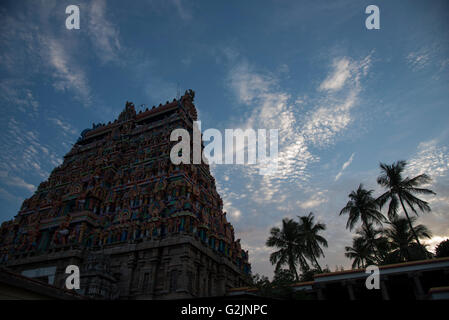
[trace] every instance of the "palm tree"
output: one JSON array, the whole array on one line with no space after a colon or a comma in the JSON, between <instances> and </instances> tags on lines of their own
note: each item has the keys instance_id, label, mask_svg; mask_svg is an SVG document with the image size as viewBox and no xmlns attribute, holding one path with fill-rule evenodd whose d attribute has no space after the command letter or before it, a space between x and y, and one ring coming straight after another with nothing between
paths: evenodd
<instances>
[{"instance_id":1,"label":"palm tree","mask_svg":"<svg viewBox=\"0 0 449 320\"><path fill-rule=\"evenodd\" d=\"M358 268L363 268L368 265L372 263L371 253L372 253L371 249L366 245L366 243L362 237L354 237L352 247L346 246L345 249L346 252L345 255L348 258L353 259L352 267L353 269Z\"/></svg>"},{"instance_id":2,"label":"palm tree","mask_svg":"<svg viewBox=\"0 0 449 320\"><path fill-rule=\"evenodd\" d=\"M429 229L425 226L420 224L410 228L409 222L413 226L417 219L416 217L411 217L410 220L404 217L399 218L399 217L388 223L389 227L384 232L384 233L390 244L391 250L389 259L396 262L424 259L430 256L430 254L426 249L424 256L422 251L416 248L416 244L414 241L415 234L419 238L431 238L432 235Z\"/></svg>"},{"instance_id":3,"label":"palm tree","mask_svg":"<svg viewBox=\"0 0 449 320\"><path fill-rule=\"evenodd\" d=\"M347 196L351 199L347 203L345 207L340 211L340 215L348 213L349 214L346 227L347 229L352 230L359 219L362 221L362 225L369 225L370 223L379 224L381 225L385 218L379 210L380 209L377 202L372 196L373 190L368 190L364 189L362 184L360 184L357 190L352 192Z\"/></svg>"},{"instance_id":4,"label":"palm tree","mask_svg":"<svg viewBox=\"0 0 449 320\"><path fill-rule=\"evenodd\" d=\"M328 245L327 241L325 238L318 234L320 231L324 231L326 229L326 225L321 223L314 223L314 215L311 211L308 216L303 216L299 217L299 232L307 251L307 255L311 258L317 267L320 272L322 272L322 269L319 264L317 260L320 256L324 257L324 253L321 246L327 247Z\"/></svg>"},{"instance_id":5,"label":"palm tree","mask_svg":"<svg viewBox=\"0 0 449 320\"><path fill-rule=\"evenodd\" d=\"M383 258L387 253L385 251L385 242L382 236L382 229L376 229L371 222L370 224L365 224L357 231L357 235L362 239L365 246L369 249L372 256L372 261L376 260L378 264L381 263Z\"/></svg>"},{"instance_id":6,"label":"palm tree","mask_svg":"<svg viewBox=\"0 0 449 320\"><path fill-rule=\"evenodd\" d=\"M388 190L378 198L377 201L382 208L386 202L390 201L388 211L388 216L391 222L397 218L397 211L400 203L408 222L411 231L418 245L425 251L419 240L419 237L412 225L412 221L406 209L404 201L415 214L419 215L415 208L416 205L422 212L429 212L431 209L427 202L420 199L415 196L417 194L435 194L432 190L418 187L424 184L428 184L432 179L424 173L413 178L403 178L402 175L407 162L402 160L396 162L391 165L380 163L381 172L376 182Z\"/></svg>"},{"instance_id":7,"label":"palm tree","mask_svg":"<svg viewBox=\"0 0 449 320\"><path fill-rule=\"evenodd\" d=\"M270 230L270 234L271 234L266 243L267 247L275 247L280 249L274 252L270 255L270 262L274 265L276 265L276 270L280 270L283 265L287 265L290 271L293 274L298 282L299 277L296 269L298 262L302 269L308 269L308 265L303 253L306 252L305 247L300 238L298 231L298 223L290 219L286 218L282 220L282 228L274 227Z\"/></svg>"},{"instance_id":8,"label":"palm tree","mask_svg":"<svg viewBox=\"0 0 449 320\"><path fill-rule=\"evenodd\" d=\"M436 246L435 251L435 256L438 258L445 257L449 257L449 239L441 242Z\"/></svg>"},{"instance_id":9,"label":"palm tree","mask_svg":"<svg viewBox=\"0 0 449 320\"><path fill-rule=\"evenodd\" d=\"M366 234L366 238L371 250L376 253L376 257L378 257L375 238L376 237L374 225L381 225L386 220L381 212L378 204L373 196L372 197L373 190L368 190L364 189L363 184L360 184L357 190L351 192L348 196L350 200L349 200L344 208L340 211L340 215L348 213L348 218L346 228L352 230L358 221L361 220L362 224L362 229Z\"/></svg>"},{"instance_id":10,"label":"palm tree","mask_svg":"<svg viewBox=\"0 0 449 320\"><path fill-rule=\"evenodd\" d=\"M387 258L389 257L391 250L391 245L387 238L386 238L382 228L380 231L380 237L377 238L375 242L375 249L376 247L375 256L376 260L378 264L378 265L387 264L388 260Z\"/></svg>"}]
</instances>

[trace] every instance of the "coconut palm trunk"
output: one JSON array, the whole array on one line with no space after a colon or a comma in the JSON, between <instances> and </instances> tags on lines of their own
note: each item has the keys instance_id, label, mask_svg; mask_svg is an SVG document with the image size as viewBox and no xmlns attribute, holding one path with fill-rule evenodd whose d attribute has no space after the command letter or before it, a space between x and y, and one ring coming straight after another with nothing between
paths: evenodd
<instances>
[{"instance_id":1,"label":"coconut palm trunk","mask_svg":"<svg viewBox=\"0 0 449 320\"><path fill-rule=\"evenodd\" d=\"M411 232L419 248L425 253L426 251L424 247L420 242L416 231L413 227L411 219L405 207L404 200L414 213L418 214L414 206L418 207L421 212L430 212L431 208L427 202L418 198L416 195L436 195L432 190L419 187L431 183L431 178L426 174L421 174L413 178L403 177L404 170L408 162L401 160L389 165L382 163L380 163L381 172L377 179L377 183L388 190L378 198L377 201L381 207L387 202L389 202L388 214L390 221L397 218L397 211L400 202Z\"/></svg>"},{"instance_id":2,"label":"coconut palm trunk","mask_svg":"<svg viewBox=\"0 0 449 320\"><path fill-rule=\"evenodd\" d=\"M276 265L276 269L279 270L285 265L288 267L290 272L296 279L298 282L299 276L296 268L299 261L301 268L306 268L307 264L304 260L302 251L304 246L300 241L298 243L298 223L290 219L286 218L282 220L282 228L274 227L270 229L270 236L267 240L266 245L269 247L274 247L280 249L277 251L270 254L270 262L274 265Z\"/></svg>"},{"instance_id":3,"label":"coconut palm trunk","mask_svg":"<svg viewBox=\"0 0 449 320\"><path fill-rule=\"evenodd\" d=\"M311 211L308 216L298 216L299 220L298 229L298 233L303 239L305 247L305 255L312 263L316 265L317 269L322 273L322 269L318 262L317 258L324 255L321 246L328 247L327 240L318 233L325 230L326 228L325 224L321 223L314 223L314 215Z\"/></svg>"},{"instance_id":4,"label":"coconut palm trunk","mask_svg":"<svg viewBox=\"0 0 449 320\"><path fill-rule=\"evenodd\" d=\"M316 256L313 254L312 253L312 257L319 271L322 272L322 269L317 260Z\"/></svg>"},{"instance_id":5,"label":"coconut palm trunk","mask_svg":"<svg viewBox=\"0 0 449 320\"><path fill-rule=\"evenodd\" d=\"M290 272L293 272L295 276L295 280L298 281L299 281L299 276L297 272L295 263L291 260L290 261L289 266Z\"/></svg>"},{"instance_id":6,"label":"coconut palm trunk","mask_svg":"<svg viewBox=\"0 0 449 320\"><path fill-rule=\"evenodd\" d=\"M409 216L402 199L400 195L399 194L399 199L402 207L406 216L410 229L417 243L424 252L425 250L421 243L420 242L418 237L414 229Z\"/></svg>"},{"instance_id":7,"label":"coconut palm trunk","mask_svg":"<svg viewBox=\"0 0 449 320\"><path fill-rule=\"evenodd\" d=\"M375 226L378 225L382 226L382 224L386 219L380 211L380 207L377 201L373 197L372 195L374 191L365 189L361 183L356 191L352 191L349 195L349 200L345 207L340 211L340 215L345 214L349 214L346 228L352 230L360 218L362 225L362 229L365 233L365 237L369 248L372 252L376 261L380 263L380 256L381 256L376 244L375 232L373 232Z\"/></svg>"},{"instance_id":8,"label":"coconut palm trunk","mask_svg":"<svg viewBox=\"0 0 449 320\"><path fill-rule=\"evenodd\" d=\"M374 257L377 261L379 264L381 261L381 255L375 243L375 235L374 237L371 227L372 229L372 224L370 224L367 222L363 222L363 226L365 226L367 234L367 235L369 238L369 244L374 255Z\"/></svg>"}]
</instances>

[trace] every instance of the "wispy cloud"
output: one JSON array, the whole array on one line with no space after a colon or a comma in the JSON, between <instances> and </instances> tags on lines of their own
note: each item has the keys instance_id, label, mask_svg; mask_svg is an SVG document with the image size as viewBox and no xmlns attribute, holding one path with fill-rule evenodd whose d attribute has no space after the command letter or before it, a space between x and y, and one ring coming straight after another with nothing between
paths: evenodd
<instances>
[{"instance_id":1,"label":"wispy cloud","mask_svg":"<svg viewBox=\"0 0 449 320\"><path fill-rule=\"evenodd\" d=\"M22 198L15 195L9 192L3 188L0 188L0 198L7 200L8 202L19 203L23 200Z\"/></svg>"},{"instance_id":2,"label":"wispy cloud","mask_svg":"<svg viewBox=\"0 0 449 320\"><path fill-rule=\"evenodd\" d=\"M423 71L432 70L434 73L432 77L434 79L439 79L443 74L447 74L447 68L449 65L449 60L447 57L447 47L440 42L432 42L426 45L418 47L408 53L405 57L405 61L408 66L412 71L416 72Z\"/></svg>"},{"instance_id":3,"label":"wispy cloud","mask_svg":"<svg viewBox=\"0 0 449 320\"><path fill-rule=\"evenodd\" d=\"M50 117L48 120L53 123L61 129L62 129L64 135L77 135L79 131L80 130L75 129L71 124L58 118L54 118Z\"/></svg>"},{"instance_id":4,"label":"wispy cloud","mask_svg":"<svg viewBox=\"0 0 449 320\"><path fill-rule=\"evenodd\" d=\"M182 0L171 0L171 1L175 7L177 12L181 19L182 19L186 21L190 21L191 20L193 16L190 7L190 3L187 5L186 6L186 1Z\"/></svg>"},{"instance_id":5,"label":"wispy cloud","mask_svg":"<svg viewBox=\"0 0 449 320\"><path fill-rule=\"evenodd\" d=\"M2 149L0 151L0 169L14 176L21 175L25 172L34 177L38 176L40 179L48 177L48 173L45 168L49 166L56 166L60 164L61 158L53 147L41 143L38 132L28 127L27 124L17 120L13 117L10 117L4 126L6 129L1 138Z\"/></svg>"},{"instance_id":6,"label":"wispy cloud","mask_svg":"<svg viewBox=\"0 0 449 320\"><path fill-rule=\"evenodd\" d=\"M272 75L265 75L254 72L246 62L241 62L232 68L229 73L229 83L240 102L246 104L251 104L256 99L262 99L273 90L273 87L277 84L277 80Z\"/></svg>"},{"instance_id":7,"label":"wispy cloud","mask_svg":"<svg viewBox=\"0 0 449 320\"><path fill-rule=\"evenodd\" d=\"M343 173L344 170L352 163L355 153L352 153L352 154L348 160L343 164L341 169L338 173L335 178L335 182L336 181L340 178Z\"/></svg>"},{"instance_id":8,"label":"wispy cloud","mask_svg":"<svg viewBox=\"0 0 449 320\"><path fill-rule=\"evenodd\" d=\"M425 52L421 50L420 52L412 52L408 54L406 58L407 62L411 67L414 70L418 70L424 68L430 61L430 54L429 52Z\"/></svg>"},{"instance_id":9,"label":"wispy cloud","mask_svg":"<svg viewBox=\"0 0 449 320\"><path fill-rule=\"evenodd\" d=\"M334 71L320 84L319 89L322 90L338 90L342 88L347 80L350 78L352 72L353 66L348 58L344 57L343 58L337 59L333 62Z\"/></svg>"},{"instance_id":10,"label":"wispy cloud","mask_svg":"<svg viewBox=\"0 0 449 320\"><path fill-rule=\"evenodd\" d=\"M37 2L26 6L20 11L0 11L0 19L2 20L1 33L2 50L0 50L0 64L9 72L8 79L9 92L13 94L10 99L15 99L24 109L27 105L35 113L38 107L38 102L31 87L25 85L29 82L35 83L34 78L45 76L53 80L52 85L56 90L70 93L77 100L87 106L92 103L92 95L84 65L73 53L82 47L81 42L74 37L66 38L65 28L53 28L49 22L55 18L56 12L64 12L64 6L55 1ZM102 43L100 39L94 39L93 43L98 44ZM100 5L95 0L92 5ZM88 10L93 13L99 10ZM3 90L8 89L2 86Z\"/></svg>"},{"instance_id":11,"label":"wispy cloud","mask_svg":"<svg viewBox=\"0 0 449 320\"><path fill-rule=\"evenodd\" d=\"M192 9L195 5L195 3L190 1L182 0L171 0L163 1L151 0L147 0L147 2L151 7L151 12L156 12L160 15L167 16L168 14L172 15L175 14L174 16L177 20L181 19L182 22L190 22L193 18L193 9Z\"/></svg>"},{"instance_id":12,"label":"wispy cloud","mask_svg":"<svg viewBox=\"0 0 449 320\"><path fill-rule=\"evenodd\" d=\"M3 101L6 101L22 112L29 115L36 116L38 112L39 107L39 103L31 90L28 88L26 88L25 82L17 80L8 79L0 82L0 96Z\"/></svg>"},{"instance_id":13,"label":"wispy cloud","mask_svg":"<svg viewBox=\"0 0 449 320\"><path fill-rule=\"evenodd\" d=\"M33 192L34 191L36 187L32 184L28 183L21 178L16 176L12 176L8 174L8 173L4 171L0 171L0 178L1 182L7 185L15 187L24 188L31 192Z\"/></svg>"},{"instance_id":14,"label":"wispy cloud","mask_svg":"<svg viewBox=\"0 0 449 320\"><path fill-rule=\"evenodd\" d=\"M308 149L296 121L291 95L280 88L277 79L272 74L262 74L254 71L247 63L244 62L237 65L230 70L229 79L229 84L231 88L235 93L240 103L252 108L248 117L239 126L244 128L263 129L279 129L279 172L276 178L283 179L289 177L294 179L300 177L308 162L315 160Z\"/></svg>"},{"instance_id":15,"label":"wispy cloud","mask_svg":"<svg viewBox=\"0 0 449 320\"><path fill-rule=\"evenodd\" d=\"M247 129L278 129L279 138L278 153L278 169L275 175L259 175L259 171L266 164L260 163L253 165L245 165L234 169L233 174L243 175L248 182L248 190L257 190L253 195L252 200L259 204L272 204L282 202L283 197L278 196L281 191L283 181L294 181L298 183L307 179L306 171L309 163L317 160L309 151L296 120L294 111L295 105L290 102L292 98L290 94L280 88L278 79L273 74L257 72L247 63L243 61L236 64L229 70L228 81L228 86L234 93L239 103L248 110L242 109L246 115L238 121L228 125L228 127Z\"/></svg>"},{"instance_id":16,"label":"wispy cloud","mask_svg":"<svg viewBox=\"0 0 449 320\"><path fill-rule=\"evenodd\" d=\"M325 196L325 192L321 191L318 191L305 201L298 201L299 206L304 209L310 209L315 208L322 204L327 202L328 200L329 199Z\"/></svg>"},{"instance_id":17,"label":"wispy cloud","mask_svg":"<svg viewBox=\"0 0 449 320\"><path fill-rule=\"evenodd\" d=\"M257 72L245 61L236 63L229 71L228 84L234 93L238 101L249 108L247 117L242 119L241 123L234 124L238 127L247 128L279 129L279 146L278 169L276 176L268 176L258 177L254 175L258 166L245 166L244 170L250 182L257 184L258 193L254 198L266 203L275 201L273 195L280 193L282 181L290 181L300 186L302 181L308 181L308 166L312 163L318 161L319 157L310 152L310 146L324 146L332 143L336 135L344 130L352 120L350 111L356 104L361 88L361 78L367 74L371 59L370 55L358 61L345 57L335 60L328 75L318 88L333 88L320 94L317 98L306 103L317 103L305 115L298 112L298 104L305 103L300 99L294 99L292 95L281 88L278 78L274 74ZM335 94L336 89L347 88L347 94Z\"/></svg>"},{"instance_id":18,"label":"wispy cloud","mask_svg":"<svg viewBox=\"0 0 449 320\"><path fill-rule=\"evenodd\" d=\"M315 102L316 107L307 113L304 120L302 130L305 139L313 145L322 147L331 144L336 136L349 126L352 120L351 110L356 106L361 90L361 80L368 72L371 62L371 54L360 60L353 60L347 57L340 58L335 60L332 66L332 70L325 80L321 83L319 88L328 88L324 95L320 95ZM337 91L343 88L347 89L341 93Z\"/></svg>"},{"instance_id":19,"label":"wispy cloud","mask_svg":"<svg viewBox=\"0 0 449 320\"><path fill-rule=\"evenodd\" d=\"M431 183L426 187L434 191L436 195L422 197L428 201L432 210L431 214L424 214L420 215L420 223L422 223L431 229L433 234L433 238L426 242L432 249L436 245L438 240L449 237L449 222L447 218L447 214L449 210L449 151L446 145L440 145L438 138L419 143L415 155L411 157L406 168L406 175L410 177L425 173L429 175L432 179Z\"/></svg>"},{"instance_id":20,"label":"wispy cloud","mask_svg":"<svg viewBox=\"0 0 449 320\"><path fill-rule=\"evenodd\" d=\"M82 67L73 61L70 60L70 55L65 49L61 42L53 38L47 37L42 38L42 43L46 45L42 51L45 60L46 57L54 71L53 76L55 79L54 85L55 89L62 91L70 90L75 94L75 98L82 102L85 106L89 106L91 103L91 94L87 79Z\"/></svg>"},{"instance_id":21,"label":"wispy cloud","mask_svg":"<svg viewBox=\"0 0 449 320\"><path fill-rule=\"evenodd\" d=\"M257 166L248 165L226 169L224 175L230 178L229 186L220 192L227 203L239 206L237 189L252 194L251 198L246 198L244 207L240 207L239 227L247 221L259 221L250 218L264 215L265 223L257 227L258 222L252 223L259 238L265 241L268 233L263 234L262 230L267 224L272 225L281 219L280 214L295 217L299 208L306 210L317 210L330 201L327 190L307 187L310 179L310 167L321 160L318 154L312 151L318 147L322 148L333 144L337 135L342 134L355 118L351 111L357 106L362 88L362 79L367 75L371 62L371 54L359 60L348 57L337 58L330 66L327 74L317 87L315 96L303 96L284 89L281 84L281 80L276 73L262 72L257 70L238 55L227 61L232 65L229 69L227 84L240 106L241 118L227 124L227 127L279 129L279 166L276 176L258 175ZM262 246L248 243L251 255L268 259L270 250ZM353 153L343 166L337 180L354 159ZM233 181L245 181L245 187L237 186ZM249 235L242 231L246 240ZM256 208L254 213L250 208Z\"/></svg>"},{"instance_id":22,"label":"wispy cloud","mask_svg":"<svg viewBox=\"0 0 449 320\"><path fill-rule=\"evenodd\" d=\"M107 16L107 9L105 0L90 1L90 6L88 12L89 16L88 23L88 33L91 37L91 41L96 50L95 51L103 63L112 62L121 63L121 47L118 27L110 22L114 20Z\"/></svg>"},{"instance_id":23,"label":"wispy cloud","mask_svg":"<svg viewBox=\"0 0 449 320\"><path fill-rule=\"evenodd\" d=\"M447 146L438 146L438 140L435 139L423 142L418 145L416 154L413 158L408 161L408 165L407 172L412 176L424 173L431 175L431 177L436 178L444 176L448 173L449 169L449 152Z\"/></svg>"}]
</instances>

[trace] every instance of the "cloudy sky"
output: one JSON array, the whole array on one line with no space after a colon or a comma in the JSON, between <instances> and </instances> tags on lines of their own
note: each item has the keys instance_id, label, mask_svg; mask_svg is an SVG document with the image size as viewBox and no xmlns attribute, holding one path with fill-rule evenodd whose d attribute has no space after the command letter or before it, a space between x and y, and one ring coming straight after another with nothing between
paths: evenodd
<instances>
[{"instance_id":1,"label":"cloudy sky","mask_svg":"<svg viewBox=\"0 0 449 320\"><path fill-rule=\"evenodd\" d=\"M388 163L402 159L409 160L408 175L427 172L433 179L431 187L438 195L428 198L433 212L418 219L433 230L435 244L449 235L449 3L445 1L298 1L127 1L76 1L80 8L80 30L67 30L65 9L71 1L22 1L2 1L0 8L0 88L1 124L0 145L0 221L12 219L22 203L62 160L82 130L96 123L115 119L128 99L141 108L164 103L190 87L196 91L195 99L203 129L212 128L222 130L229 128L279 129L279 170L276 176L260 176L255 167L244 165L217 165L212 168L227 212L245 248L249 248L253 271L271 276L273 268L268 261L270 250L264 246L271 227L279 224L283 217L295 217L313 211L319 220L327 225L325 236L329 242L322 264L334 269L336 265L348 267L350 263L344 256L344 246L351 243L352 234L345 229L346 219L337 215L347 201L347 195L361 183L374 190L377 196L381 191L375 182L380 161ZM374 3L380 7L380 30L367 30L365 8Z\"/></svg>"}]
</instances>

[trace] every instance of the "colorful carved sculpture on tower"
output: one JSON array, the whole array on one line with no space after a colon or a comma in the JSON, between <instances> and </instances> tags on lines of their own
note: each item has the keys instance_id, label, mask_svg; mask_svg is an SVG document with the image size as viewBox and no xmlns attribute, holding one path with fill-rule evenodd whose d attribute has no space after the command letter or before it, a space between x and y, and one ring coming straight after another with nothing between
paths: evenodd
<instances>
[{"instance_id":1,"label":"colorful carved sculpture on tower","mask_svg":"<svg viewBox=\"0 0 449 320\"><path fill-rule=\"evenodd\" d=\"M150 241L164 237L177 236L180 232L202 239L204 244L220 255L225 255L242 270L249 270L248 258L234 238L234 231L222 210L223 202L216 191L215 180L211 175L207 164L184 165L173 165L169 159L170 150L174 143L169 140L171 131L177 128L192 129L192 120L196 120L197 114L193 103L195 92L189 89L181 99L137 114L133 103L128 102L116 121L106 124L94 124L91 128L84 130L75 145L66 155L62 164L54 169L47 180L41 183L34 195L24 201L16 218L12 221L3 223L0 228L0 263L6 261L11 254L36 251L43 252L62 246L76 245L95 250L108 246L132 241Z\"/></svg>"}]
</instances>

